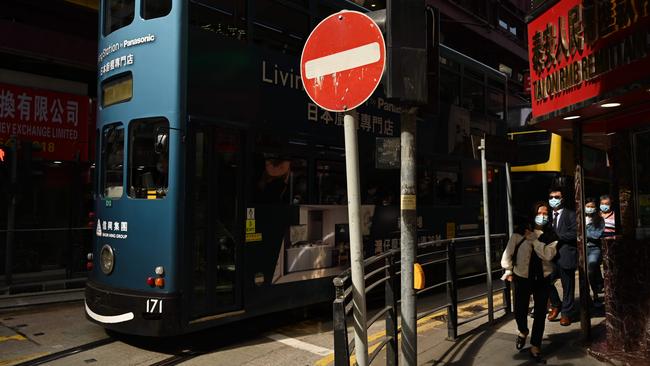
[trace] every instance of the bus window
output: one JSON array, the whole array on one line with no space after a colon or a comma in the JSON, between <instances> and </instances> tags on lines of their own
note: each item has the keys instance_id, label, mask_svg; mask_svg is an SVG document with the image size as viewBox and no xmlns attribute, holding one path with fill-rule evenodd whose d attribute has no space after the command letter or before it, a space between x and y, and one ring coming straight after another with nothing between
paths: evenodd
<instances>
[{"instance_id":1,"label":"bus window","mask_svg":"<svg viewBox=\"0 0 650 366\"><path fill-rule=\"evenodd\" d=\"M129 144L128 177L129 197L134 198L159 199L166 197L168 187L168 169L169 163L168 144L169 124L166 118L159 117L136 120L132 121L129 126Z\"/></svg>"},{"instance_id":2,"label":"bus window","mask_svg":"<svg viewBox=\"0 0 650 366\"><path fill-rule=\"evenodd\" d=\"M105 0L103 27L103 35L105 36L116 30L128 25L133 21L134 15L135 0Z\"/></svg>"},{"instance_id":3,"label":"bus window","mask_svg":"<svg viewBox=\"0 0 650 366\"><path fill-rule=\"evenodd\" d=\"M172 5L172 0L141 0L141 17L144 19L152 19L156 18L163 17L170 13Z\"/></svg>"},{"instance_id":4,"label":"bus window","mask_svg":"<svg viewBox=\"0 0 650 366\"><path fill-rule=\"evenodd\" d=\"M322 161L316 161L316 195L318 204L346 204L347 200L345 166L344 162L334 161Z\"/></svg>"},{"instance_id":5,"label":"bus window","mask_svg":"<svg viewBox=\"0 0 650 366\"><path fill-rule=\"evenodd\" d=\"M513 137L517 145L517 151L516 162L513 163L513 166L519 166L545 163L549 161L551 142L551 132L541 131L540 132L522 133L513 134Z\"/></svg>"},{"instance_id":6,"label":"bus window","mask_svg":"<svg viewBox=\"0 0 650 366\"><path fill-rule=\"evenodd\" d=\"M122 123L115 123L104 127L102 141L102 167L102 171L101 175L102 179L102 190L104 198L121 198L123 190L123 175L124 153L124 131Z\"/></svg>"}]
</instances>

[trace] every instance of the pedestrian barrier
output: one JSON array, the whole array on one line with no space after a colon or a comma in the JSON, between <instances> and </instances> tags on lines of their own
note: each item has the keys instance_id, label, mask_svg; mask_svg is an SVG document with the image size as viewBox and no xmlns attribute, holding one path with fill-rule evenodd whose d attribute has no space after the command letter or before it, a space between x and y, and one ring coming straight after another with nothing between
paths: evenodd
<instances>
[{"instance_id":1,"label":"pedestrian barrier","mask_svg":"<svg viewBox=\"0 0 650 366\"><path fill-rule=\"evenodd\" d=\"M456 252L456 244L477 242L482 243L484 235L423 242L418 244L417 262L428 272L435 273L433 266L445 264L445 280L431 284L417 291L417 295L425 294L444 287L446 291L446 303L418 314L418 320L437 312L446 309L448 339L453 340L457 339L459 326L488 315L487 313L480 313L458 322L458 304L487 296L486 292L460 299L458 297L458 282L487 276L487 271L459 277L456 266L458 260L482 258L485 264L485 250L481 244L470 247L475 250L471 253L458 256ZM385 321L385 333L377 340L379 345L375 346L368 358L369 365L385 348L386 354L386 364L393 366L398 364L398 309L399 297L400 251L396 247L385 252L364 260L366 287L366 295L383 286L383 305L367 322L367 329L383 317ZM334 279L335 295L333 306L334 360L336 366L350 366L350 357L354 350L354 341L348 341L348 317L353 309L351 276L350 268ZM506 243L507 234L495 234L489 236L494 243L491 262L499 260ZM504 305L491 310L495 312L505 310L507 314L511 311L510 292L509 284L507 282L504 287L493 290L493 292L504 291ZM503 272L499 265L492 273ZM437 249L444 246L442 250Z\"/></svg>"}]
</instances>

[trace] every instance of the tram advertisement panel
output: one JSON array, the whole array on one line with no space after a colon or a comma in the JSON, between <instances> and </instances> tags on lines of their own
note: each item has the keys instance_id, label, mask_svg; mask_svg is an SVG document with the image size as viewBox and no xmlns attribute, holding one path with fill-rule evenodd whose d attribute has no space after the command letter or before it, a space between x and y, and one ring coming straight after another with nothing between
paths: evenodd
<instances>
[{"instance_id":1,"label":"tram advertisement panel","mask_svg":"<svg viewBox=\"0 0 650 366\"><path fill-rule=\"evenodd\" d=\"M88 141L89 99L83 96L22 87L0 83L0 145L10 144L9 140L13 136L21 141L29 141L39 144L41 151L33 153L47 160L75 160L78 152L80 160L88 160Z\"/></svg>"},{"instance_id":2,"label":"tram advertisement panel","mask_svg":"<svg viewBox=\"0 0 650 366\"><path fill-rule=\"evenodd\" d=\"M343 137L343 114L325 111L310 101L303 90L299 69L299 55L289 55L236 41L205 32L193 31L190 40L188 99L188 113L230 121L248 122L259 127L272 129L279 132L300 133L323 136L337 135L337 128ZM371 98L358 108L360 136L389 137L399 136L399 107L387 101L378 89Z\"/></svg>"}]
</instances>

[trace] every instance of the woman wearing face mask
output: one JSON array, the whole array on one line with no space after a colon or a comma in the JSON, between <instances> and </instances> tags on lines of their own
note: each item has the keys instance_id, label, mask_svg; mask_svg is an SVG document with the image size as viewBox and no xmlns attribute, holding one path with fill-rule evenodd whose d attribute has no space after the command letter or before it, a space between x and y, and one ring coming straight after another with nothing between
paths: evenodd
<instances>
[{"instance_id":1,"label":"woman wearing face mask","mask_svg":"<svg viewBox=\"0 0 650 366\"><path fill-rule=\"evenodd\" d=\"M502 279L513 282L515 292L514 309L518 332L516 340L516 348L521 350L524 346L529 333L527 316L531 293L534 301L534 318L530 343L530 356L537 360L541 360L541 345L545 324L550 285L550 277L554 266L551 261L556 253L557 237L549 222L549 208L545 202L539 202L534 205L533 218L517 225L517 231L512 235L502 256L501 264L505 271Z\"/></svg>"},{"instance_id":2,"label":"woman wearing face mask","mask_svg":"<svg viewBox=\"0 0 650 366\"><path fill-rule=\"evenodd\" d=\"M598 293L602 291L603 285L603 280L600 268L600 264L602 259L601 250L601 240L605 227L605 222L599 212L597 207L598 201L594 198L587 198L585 208L585 220L587 244L587 258L589 282L593 293L594 302L599 303Z\"/></svg>"},{"instance_id":3,"label":"woman wearing face mask","mask_svg":"<svg viewBox=\"0 0 650 366\"><path fill-rule=\"evenodd\" d=\"M600 197L600 206L601 216L604 220L605 224L605 229L603 233L603 237L611 237L615 235L615 215L612 206L611 197L608 195L604 195Z\"/></svg>"}]
</instances>

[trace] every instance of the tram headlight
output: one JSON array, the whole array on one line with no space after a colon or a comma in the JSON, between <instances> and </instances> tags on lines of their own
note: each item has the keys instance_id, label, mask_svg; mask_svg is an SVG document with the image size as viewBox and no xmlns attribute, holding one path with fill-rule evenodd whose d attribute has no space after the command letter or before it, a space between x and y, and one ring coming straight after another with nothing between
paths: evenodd
<instances>
[{"instance_id":1,"label":"tram headlight","mask_svg":"<svg viewBox=\"0 0 650 366\"><path fill-rule=\"evenodd\" d=\"M101 250L100 255L100 267L103 273L107 275L111 273L114 267L114 263L115 261L113 249L108 245L104 245Z\"/></svg>"}]
</instances>

